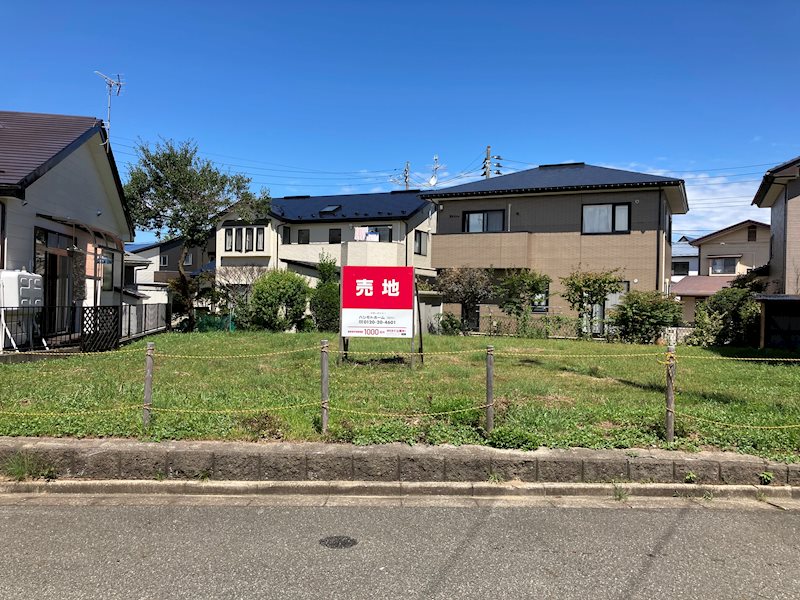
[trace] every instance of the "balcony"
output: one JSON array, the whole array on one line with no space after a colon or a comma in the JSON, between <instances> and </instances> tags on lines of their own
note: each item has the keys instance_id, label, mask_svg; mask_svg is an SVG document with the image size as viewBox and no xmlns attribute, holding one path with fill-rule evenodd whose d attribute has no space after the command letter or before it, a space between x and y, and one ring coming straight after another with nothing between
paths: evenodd
<instances>
[{"instance_id":1,"label":"balcony","mask_svg":"<svg viewBox=\"0 0 800 600\"><path fill-rule=\"evenodd\" d=\"M509 268L523 268L529 266L529 242L530 234L526 232L499 232L495 233L476 233L434 234L431 244L432 256L432 267L439 268L469 267L480 268L496 267Z\"/></svg>"}]
</instances>

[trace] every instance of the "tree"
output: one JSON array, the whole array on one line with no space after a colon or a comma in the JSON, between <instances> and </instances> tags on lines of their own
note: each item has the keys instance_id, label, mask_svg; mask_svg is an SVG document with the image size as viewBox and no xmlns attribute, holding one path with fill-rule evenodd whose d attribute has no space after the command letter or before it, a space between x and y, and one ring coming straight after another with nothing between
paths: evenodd
<instances>
[{"instance_id":1,"label":"tree","mask_svg":"<svg viewBox=\"0 0 800 600\"><path fill-rule=\"evenodd\" d=\"M263 276L254 284L249 306L252 314L252 319L255 326L278 332L300 326L304 318L309 291L305 278L296 273L284 270L272 270Z\"/></svg>"},{"instance_id":2,"label":"tree","mask_svg":"<svg viewBox=\"0 0 800 600\"><path fill-rule=\"evenodd\" d=\"M323 252L320 255L317 269L319 274L319 283L311 294L310 303L310 309L316 326L319 331L325 331L334 332L339 330L340 302L340 285L338 281L336 262L334 258Z\"/></svg>"},{"instance_id":3,"label":"tree","mask_svg":"<svg viewBox=\"0 0 800 600\"><path fill-rule=\"evenodd\" d=\"M502 310L507 314L520 318L530 313L537 304L541 303L546 297L552 279L548 276L529 269L515 269L507 271L498 284L496 291L499 297Z\"/></svg>"},{"instance_id":4,"label":"tree","mask_svg":"<svg viewBox=\"0 0 800 600\"><path fill-rule=\"evenodd\" d=\"M586 328L580 326L578 334L582 337L587 337L593 329L594 322L593 307L598 304L603 304L609 294L622 292L622 283L617 269L595 272L576 269L566 277L560 278L565 289L562 295L569 304L573 310L577 311Z\"/></svg>"},{"instance_id":5,"label":"tree","mask_svg":"<svg viewBox=\"0 0 800 600\"><path fill-rule=\"evenodd\" d=\"M759 342L760 306L753 298L753 294L749 289L732 287L723 289L710 296L702 306L703 310L708 313L717 315L721 321L721 328L716 337L714 345L753 346Z\"/></svg>"},{"instance_id":6,"label":"tree","mask_svg":"<svg viewBox=\"0 0 800 600\"><path fill-rule=\"evenodd\" d=\"M227 307L231 319L237 328L249 329L251 323L251 317L249 309L249 302L255 282L268 271L268 267L259 265L247 265L225 266L216 266L215 277L215 282L220 298L220 303Z\"/></svg>"},{"instance_id":7,"label":"tree","mask_svg":"<svg viewBox=\"0 0 800 600\"><path fill-rule=\"evenodd\" d=\"M473 314L479 304L489 299L492 295L493 288L490 274L488 270L475 268L454 268L452 269L445 269L439 273L436 282L438 289L442 294L445 302L460 304L462 309L461 319L463 327L467 327L469 316Z\"/></svg>"},{"instance_id":8,"label":"tree","mask_svg":"<svg viewBox=\"0 0 800 600\"><path fill-rule=\"evenodd\" d=\"M634 343L653 343L658 339L664 328L680 325L682 318L682 309L680 304L676 302L673 296L668 296L654 290L645 291L634 290L626 294L618 305L611 311L609 322L618 328L620 337L623 341Z\"/></svg>"},{"instance_id":9,"label":"tree","mask_svg":"<svg viewBox=\"0 0 800 600\"><path fill-rule=\"evenodd\" d=\"M137 162L130 170L129 179L125 186L125 194L136 226L159 232L169 238L181 238L183 243L178 264L179 275L173 288L185 300L188 317L187 329L191 331L195 326L194 304L198 291L191 283L184 266L185 257L190 247L203 247L215 228L218 217L235 204L237 213L245 222L265 216L269 206L269 194L263 189L258 196L249 190L250 179L244 175L224 173L217 169L211 161L199 157L197 144L192 140L179 143L167 140L155 144L153 148L141 142L136 145Z\"/></svg>"}]
</instances>

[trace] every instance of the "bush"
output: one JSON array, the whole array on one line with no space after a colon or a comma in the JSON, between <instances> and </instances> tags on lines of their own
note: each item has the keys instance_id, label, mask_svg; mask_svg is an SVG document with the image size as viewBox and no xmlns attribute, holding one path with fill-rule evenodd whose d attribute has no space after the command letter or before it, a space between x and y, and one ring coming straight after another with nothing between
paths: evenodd
<instances>
[{"instance_id":1,"label":"bush","mask_svg":"<svg viewBox=\"0 0 800 600\"><path fill-rule=\"evenodd\" d=\"M617 328L620 339L630 343L653 343L659 338L664 328L680 325L682 318L682 306L671 297L654 290L650 291L638 291L634 290L625 294L621 301L611 312L608 323Z\"/></svg>"},{"instance_id":2,"label":"bush","mask_svg":"<svg viewBox=\"0 0 800 600\"><path fill-rule=\"evenodd\" d=\"M309 290L306 280L298 274L284 270L273 270L264 275L255 282L250 302L250 308L252 312L252 322L255 327L263 328L273 331L285 331L294 327L299 327L303 322Z\"/></svg>"},{"instance_id":3,"label":"bush","mask_svg":"<svg viewBox=\"0 0 800 600\"><path fill-rule=\"evenodd\" d=\"M320 283L312 293L310 301L310 308L317 331L335 332L339 330L340 302L340 287L338 283L332 281L325 283Z\"/></svg>"},{"instance_id":4,"label":"bush","mask_svg":"<svg viewBox=\"0 0 800 600\"><path fill-rule=\"evenodd\" d=\"M696 337L697 345L711 345L756 346L759 340L760 308L751 291L744 288L724 288L710 297L696 311L696 333L701 330ZM695 336L692 336L692 342L695 342Z\"/></svg>"},{"instance_id":5,"label":"bush","mask_svg":"<svg viewBox=\"0 0 800 600\"><path fill-rule=\"evenodd\" d=\"M438 333L445 335L460 335L462 332L462 323L453 313L445 312L440 314L436 315L435 319L437 322Z\"/></svg>"}]
</instances>

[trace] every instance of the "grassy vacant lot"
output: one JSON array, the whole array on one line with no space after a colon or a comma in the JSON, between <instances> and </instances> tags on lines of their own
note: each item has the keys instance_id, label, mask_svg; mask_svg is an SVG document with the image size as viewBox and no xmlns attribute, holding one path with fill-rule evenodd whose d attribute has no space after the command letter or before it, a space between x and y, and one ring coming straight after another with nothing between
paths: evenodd
<instances>
[{"instance_id":1,"label":"grassy vacant lot","mask_svg":"<svg viewBox=\"0 0 800 600\"><path fill-rule=\"evenodd\" d=\"M381 352L374 356L358 354L339 367L331 354L331 410L329 440L366 444L395 441L441 443L476 443L519 448L583 446L597 448L664 447L664 383L663 348L591 342L435 336L426 338L426 352L469 351L461 354L431 354L412 370L392 353L408 351L408 343L397 340L354 340L350 350ZM143 391L144 340L119 352L16 365L0 365L0 435L125 436L149 439L250 439L319 440L320 334L209 333L157 335L153 401L155 411L149 431L142 430L140 405ZM673 447L685 449L723 448L800 462L800 429L758 429L727 426L691 419L684 414L729 424L769 426L800 424L800 363L715 361L719 356L792 356L730 350L720 353L682 347L678 350L676 441ZM485 404L485 345L496 346L496 428L490 436L485 435L482 409L427 417L416 413L438 413ZM308 352L264 356L269 353L305 348Z\"/></svg>"}]
</instances>

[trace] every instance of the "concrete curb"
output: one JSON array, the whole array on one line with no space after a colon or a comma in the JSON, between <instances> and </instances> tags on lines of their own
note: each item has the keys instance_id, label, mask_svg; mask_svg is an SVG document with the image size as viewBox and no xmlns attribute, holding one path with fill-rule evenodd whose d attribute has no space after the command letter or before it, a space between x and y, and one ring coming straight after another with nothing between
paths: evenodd
<instances>
[{"instance_id":1,"label":"concrete curb","mask_svg":"<svg viewBox=\"0 0 800 600\"><path fill-rule=\"evenodd\" d=\"M0 482L0 494L95 494L247 496L301 495L359 497L401 497L442 496L471 498L546 497L554 498L563 497L668 497L710 499L714 498L759 500L800 499L800 488L787 486L779 487L744 485L723 485L615 483L596 484L574 483L534 483L510 482L497 484L485 482L375 482L364 481L322 482L299 481L237 482L168 480L160 481L126 480L57 480L51 481Z\"/></svg>"},{"instance_id":2,"label":"concrete curb","mask_svg":"<svg viewBox=\"0 0 800 600\"><path fill-rule=\"evenodd\" d=\"M408 485L412 483L485 483L492 479L530 483L585 484L619 482L678 484L681 489L692 484L715 485L752 485L761 489L800 485L800 464L776 463L752 456L719 452L692 453L651 449L607 450L570 449L566 450L541 448L530 452L473 446L409 446L397 443L380 446L360 447L343 444L305 443L187 442L142 442L126 439L68 439L0 437L0 467L18 453L36 456L58 479L145 480L155 483L161 479L183 481L188 485L202 480L273 483L296 482L364 482Z\"/></svg>"}]
</instances>

